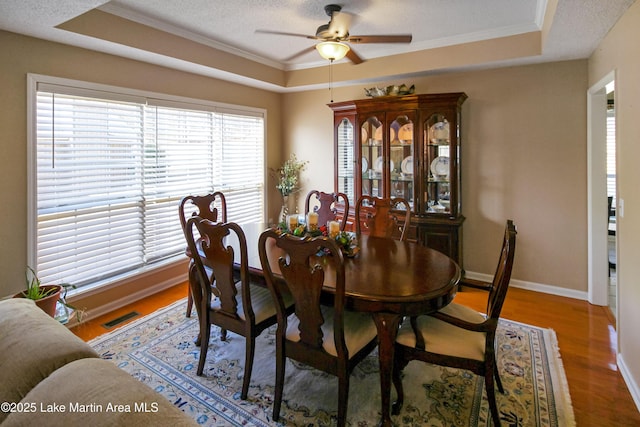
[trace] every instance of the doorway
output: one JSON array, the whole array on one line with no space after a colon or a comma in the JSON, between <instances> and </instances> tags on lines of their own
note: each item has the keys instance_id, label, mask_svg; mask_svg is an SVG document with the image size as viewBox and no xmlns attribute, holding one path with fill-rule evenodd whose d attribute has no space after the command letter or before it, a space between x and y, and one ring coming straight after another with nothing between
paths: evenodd
<instances>
[{"instance_id":1,"label":"doorway","mask_svg":"<svg viewBox=\"0 0 640 427\"><path fill-rule=\"evenodd\" d=\"M617 318L617 241L616 237L617 227L616 221L617 203L616 191L617 185L616 160L616 135L615 82L612 82L606 86L607 104L606 124L607 128L606 139L607 198L608 202L608 214L607 218L608 234L608 266L609 270L608 285L608 305L613 316Z\"/></svg>"},{"instance_id":2,"label":"doorway","mask_svg":"<svg viewBox=\"0 0 640 427\"><path fill-rule=\"evenodd\" d=\"M615 127L615 72L613 70L588 90L588 130L587 134L588 202L588 297L590 304L610 307L614 317L617 312L617 289L616 285L617 249L615 230L615 214L611 215L617 205L616 192L615 150L616 146ZM607 208L610 199L612 209ZM612 249L610 257L610 246Z\"/></svg>"}]
</instances>

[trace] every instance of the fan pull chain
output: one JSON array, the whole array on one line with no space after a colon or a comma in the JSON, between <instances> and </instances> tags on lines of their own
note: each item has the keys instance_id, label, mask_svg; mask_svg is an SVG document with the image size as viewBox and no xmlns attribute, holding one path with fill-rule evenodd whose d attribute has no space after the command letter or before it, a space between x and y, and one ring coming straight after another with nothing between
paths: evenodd
<instances>
[{"instance_id":1,"label":"fan pull chain","mask_svg":"<svg viewBox=\"0 0 640 427\"><path fill-rule=\"evenodd\" d=\"M330 59L330 68L329 66L330 74L329 84L330 98L330 102L333 103L333 95L332 88L333 90L332 84L333 76L332 69L333 59Z\"/></svg>"}]
</instances>

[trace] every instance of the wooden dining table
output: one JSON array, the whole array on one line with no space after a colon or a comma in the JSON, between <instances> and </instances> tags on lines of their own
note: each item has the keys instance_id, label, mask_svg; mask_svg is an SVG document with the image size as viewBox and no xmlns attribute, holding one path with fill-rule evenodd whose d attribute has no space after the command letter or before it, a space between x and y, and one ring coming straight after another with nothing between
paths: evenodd
<instances>
[{"instance_id":1,"label":"wooden dining table","mask_svg":"<svg viewBox=\"0 0 640 427\"><path fill-rule=\"evenodd\" d=\"M391 426L390 408L391 382L394 353L394 345L399 326L405 316L425 314L439 310L451 302L454 298L462 272L456 262L440 252L417 243L363 235L357 236L359 251L355 257L349 258L345 257L346 309L355 311L371 313L378 331L381 398L381 426ZM260 235L267 227L263 224L241 224L247 241L249 270L251 274L258 278L262 276L262 269L258 254L258 240ZM279 272L278 261L281 254L274 244L268 250L269 261L274 271ZM323 291L329 299L336 288L332 287L331 279L326 279Z\"/></svg>"}]
</instances>

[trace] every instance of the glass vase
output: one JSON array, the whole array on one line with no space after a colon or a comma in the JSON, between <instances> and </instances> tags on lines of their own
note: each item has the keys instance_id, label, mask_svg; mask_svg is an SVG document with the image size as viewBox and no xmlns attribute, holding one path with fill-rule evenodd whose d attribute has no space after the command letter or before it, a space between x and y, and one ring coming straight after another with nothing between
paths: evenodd
<instances>
[{"instance_id":1,"label":"glass vase","mask_svg":"<svg viewBox=\"0 0 640 427\"><path fill-rule=\"evenodd\" d=\"M287 195L288 196L283 196L283 199L281 208L280 213L278 219L278 223L281 223L286 222L286 218L289 212L289 208L288 206L289 200L289 196Z\"/></svg>"}]
</instances>

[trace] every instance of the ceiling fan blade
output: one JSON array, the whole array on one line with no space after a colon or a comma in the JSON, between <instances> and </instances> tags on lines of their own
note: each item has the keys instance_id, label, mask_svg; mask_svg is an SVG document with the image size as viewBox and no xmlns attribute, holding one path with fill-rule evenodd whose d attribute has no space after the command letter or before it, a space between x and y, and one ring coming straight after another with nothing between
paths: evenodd
<instances>
[{"instance_id":1,"label":"ceiling fan blade","mask_svg":"<svg viewBox=\"0 0 640 427\"><path fill-rule=\"evenodd\" d=\"M298 37L300 37L317 40L319 38L313 35L309 35L296 33L284 32L279 31L263 30L258 29L254 31L257 33L267 34L280 35Z\"/></svg>"},{"instance_id":2,"label":"ceiling fan blade","mask_svg":"<svg viewBox=\"0 0 640 427\"><path fill-rule=\"evenodd\" d=\"M406 35L354 35L350 36L346 41L350 43L409 43L412 41L412 37L411 33Z\"/></svg>"},{"instance_id":3,"label":"ceiling fan blade","mask_svg":"<svg viewBox=\"0 0 640 427\"><path fill-rule=\"evenodd\" d=\"M328 31L331 37L338 38L343 38L348 36L348 32L351 21L351 14L343 12L333 12L329 25Z\"/></svg>"},{"instance_id":4,"label":"ceiling fan blade","mask_svg":"<svg viewBox=\"0 0 640 427\"><path fill-rule=\"evenodd\" d=\"M287 62L297 58L303 55L315 50L315 45L304 49L288 57L283 59L283 62Z\"/></svg>"},{"instance_id":5,"label":"ceiling fan blade","mask_svg":"<svg viewBox=\"0 0 640 427\"><path fill-rule=\"evenodd\" d=\"M365 61L352 49L351 49L347 52L346 56L353 64L357 64L356 65L361 63Z\"/></svg>"}]
</instances>

